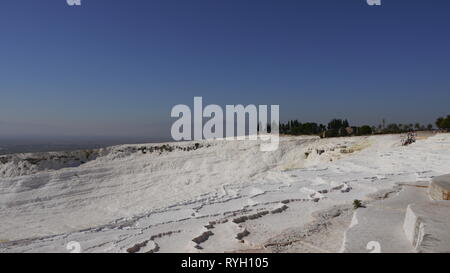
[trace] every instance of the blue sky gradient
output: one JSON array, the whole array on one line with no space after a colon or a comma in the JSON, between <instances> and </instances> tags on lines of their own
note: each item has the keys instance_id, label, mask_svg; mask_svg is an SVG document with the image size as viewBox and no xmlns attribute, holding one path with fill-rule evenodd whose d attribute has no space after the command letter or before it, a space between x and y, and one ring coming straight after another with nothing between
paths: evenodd
<instances>
[{"instance_id":1,"label":"blue sky gradient","mask_svg":"<svg viewBox=\"0 0 450 273\"><path fill-rule=\"evenodd\" d=\"M64 0L3 0L0 9L0 136L76 136L163 137L170 135L170 109L177 104L193 104L193 96L203 96L204 104L280 104L280 119L325 122L335 117L348 118L351 124L379 124L384 117L389 122L409 123L413 122L432 123L439 116L450 114L450 0L383 0L380 7L368 6L364 0L272 0L83 0L80 7L69 7Z\"/></svg>"}]
</instances>

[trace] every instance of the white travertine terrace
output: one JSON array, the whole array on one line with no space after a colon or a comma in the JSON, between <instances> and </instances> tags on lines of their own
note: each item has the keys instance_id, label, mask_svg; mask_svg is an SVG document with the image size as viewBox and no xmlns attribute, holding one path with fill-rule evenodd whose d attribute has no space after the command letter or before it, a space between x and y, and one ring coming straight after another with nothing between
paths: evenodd
<instances>
[{"instance_id":1,"label":"white travertine terrace","mask_svg":"<svg viewBox=\"0 0 450 273\"><path fill-rule=\"evenodd\" d=\"M404 230L404 222L408 204L429 202L428 183L434 177L449 173L450 159L450 134L436 134L407 146L401 146L400 135L389 135L319 139L315 137L281 137L279 150L263 154L258 143L250 141L209 141L132 145L122 145L79 154L63 152L43 154L25 154L0 157L0 252L67 252L67 242L78 241L83 252L216 252L233 251L336 252L341 249L346 252L369 252L368 247L378 240L382 252L400 252L433 251L427 248L416 249L410 242ZM354 199L362 200L367 206L356 210L354 220L350 226ZM441 236L445 234L426 227L424 231ZM385 191L374 200L370 195ZM444 251L439 246L435 251Z\"/></svg>"},{"instance_id":2,"label":"white travertine terrace","mask_svg":"<svg viewBox=\"0 0 450 273\"><path fill-rule=\"evenodd\" d=\"M410 204L407 209L404 226L405 232L412 245L417 252L444 253L450 253L450 202L446 201L430 201L430 202L414 204Z\"/></svg>"},{"instance_id":3,"label":"white travertine terrace","mask_svg":"<svg viewBox=\"0 0 450 273\"><path fill-rule=\"evenodd\" d=\"M450 200L450 173L449 175L445 175L436 177L433 178L431 183L429 193L430 193L430 197L435 200Z\"/></svg>"}]
</instances>

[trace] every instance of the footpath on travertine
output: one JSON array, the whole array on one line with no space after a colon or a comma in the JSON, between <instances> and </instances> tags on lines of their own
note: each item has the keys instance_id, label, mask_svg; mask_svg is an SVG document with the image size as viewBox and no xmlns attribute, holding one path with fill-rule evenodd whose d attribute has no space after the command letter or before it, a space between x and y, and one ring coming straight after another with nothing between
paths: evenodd
<instances>
[{"instance_id":1,"label":"footpath on travertine","mask_svg":"<svg viewBox=\"0 0 450 273\"><path fill-rule=\"evenodd\" d=\"M401 190L393 197L372 202L364 208L360 208L355 211L351 224L346 232L342 248L342 252L382 252L386 253L407 252L450 252L450 202L448 198L448 190L450 186L450 174L433 178L431 182L399 183Z\"/></svg>"}]
</instances>

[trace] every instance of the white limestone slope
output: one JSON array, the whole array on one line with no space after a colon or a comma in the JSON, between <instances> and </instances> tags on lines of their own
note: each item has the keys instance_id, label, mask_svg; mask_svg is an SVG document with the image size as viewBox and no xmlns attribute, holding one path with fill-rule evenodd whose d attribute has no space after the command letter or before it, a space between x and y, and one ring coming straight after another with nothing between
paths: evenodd
<instances>
[{"instance_id":1,"label":"white limestone slope","mask_svg":"<svg viewBox=\"0 0 450 273\"><path fill-rule=\"evenodd\" d=\"M31 166L32 171L23 172L21 162L0 164L0 169L6 174L0 177L0 243L0 252L65 252L67 242L78 241L85 252L198 252L231 251L263 248L267 240L288 229L301 226L311 221L314 212L342 204L349 204L355 199L363 199L369 194L379 190L392 188L396 182L421 181L450 171L450 135L440 134L405 147L400 146L400 135L321 139L310 137L282 137L279 150L272 152L260 152L258 143L251 141L209 141L177 143L115 146L97 151L95 157L73 167L47 165ZM19 155L26 159L33 155Z\"/></svg>"}]
</instances>

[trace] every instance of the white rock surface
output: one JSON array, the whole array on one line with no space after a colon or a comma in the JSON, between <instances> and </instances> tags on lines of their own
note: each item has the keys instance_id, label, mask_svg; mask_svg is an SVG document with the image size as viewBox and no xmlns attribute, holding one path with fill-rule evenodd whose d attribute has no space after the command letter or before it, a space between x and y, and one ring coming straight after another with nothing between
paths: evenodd
<instances>
[{"instance_id":1,"label":"white rock surface","mask_svg":"<svg viewBox=\"0 0 450 273\"><path fill-rule=\"evenodd\" d=\"M78 166L45 165L22 173L19 157L18 164L0 164L0 169L9 175L0 177L0 252L67 252L66 243L73 241L79 242L83 252L124 252L137 245L140 251L179 252L221 252L260 248L266 241L288 229L309 224L314 212L342 204L351 204L354 199L364 199L368 194L392 188L398 182L428 181L433 177L447 173L450 162L450 134L440 134L405 147L400 145L400 135L320 139L312 137L282 137L279 150L271 153L261 153L258 143L251 141L200 141L198 149L193 149L195 142L133 145L124 145L107 148L96 158ZM212 227L210 237L198 245L191 241L208 231L206 227ZM246 229L250 233L240 241L234 238ZM247 216L247 221L236 223L232 220ZM397 227L402 227L403 215ZM262 215L257 214L266 211L270 213Z\"/></svg>"},{"instance_id":2,"label":"white rock surface","mask_svg":"<svg viewBox=\"0 0 450 273\"><path fill-rule=\"evenodd\" d=\"M407 237L416 251L418 252L443 253L450 253L450 202L446 201L430 201L430 202L410 204L408 207L404 223L404 229Z\"/></svg>"},{"instance_id":3,"label":"white rock surface","mask_svg":"<svg viewBox=\"0 0 450 273\"><path fill-rule=\"evenodd\" d=\"M432 199L437 200L450 200L450 174L445 175L436 177L433 178L431 183L429 193Z\"/></svg>"},{"instance_id":4,"label":"white rock surface","mask_svg":"<svg viewBox=\"0 0 450 273\"><path fill-rule=\"evenodd\" d=\"M369 246L374 243L379 244L379 251L383 253L401 253L414 252L414 249L408 240L403 228L406 210L411 200L418 202L426 202L429 200L427 194L427 188L422 187L422 183L409 183L409 185L402 185L401 190L397 193L393 193L395 196L370 203L366 208L360 208L355 211L352 223L350 227L346 232L341 252L362 253L370 252Z\"/></svg>"}]
</instances>

